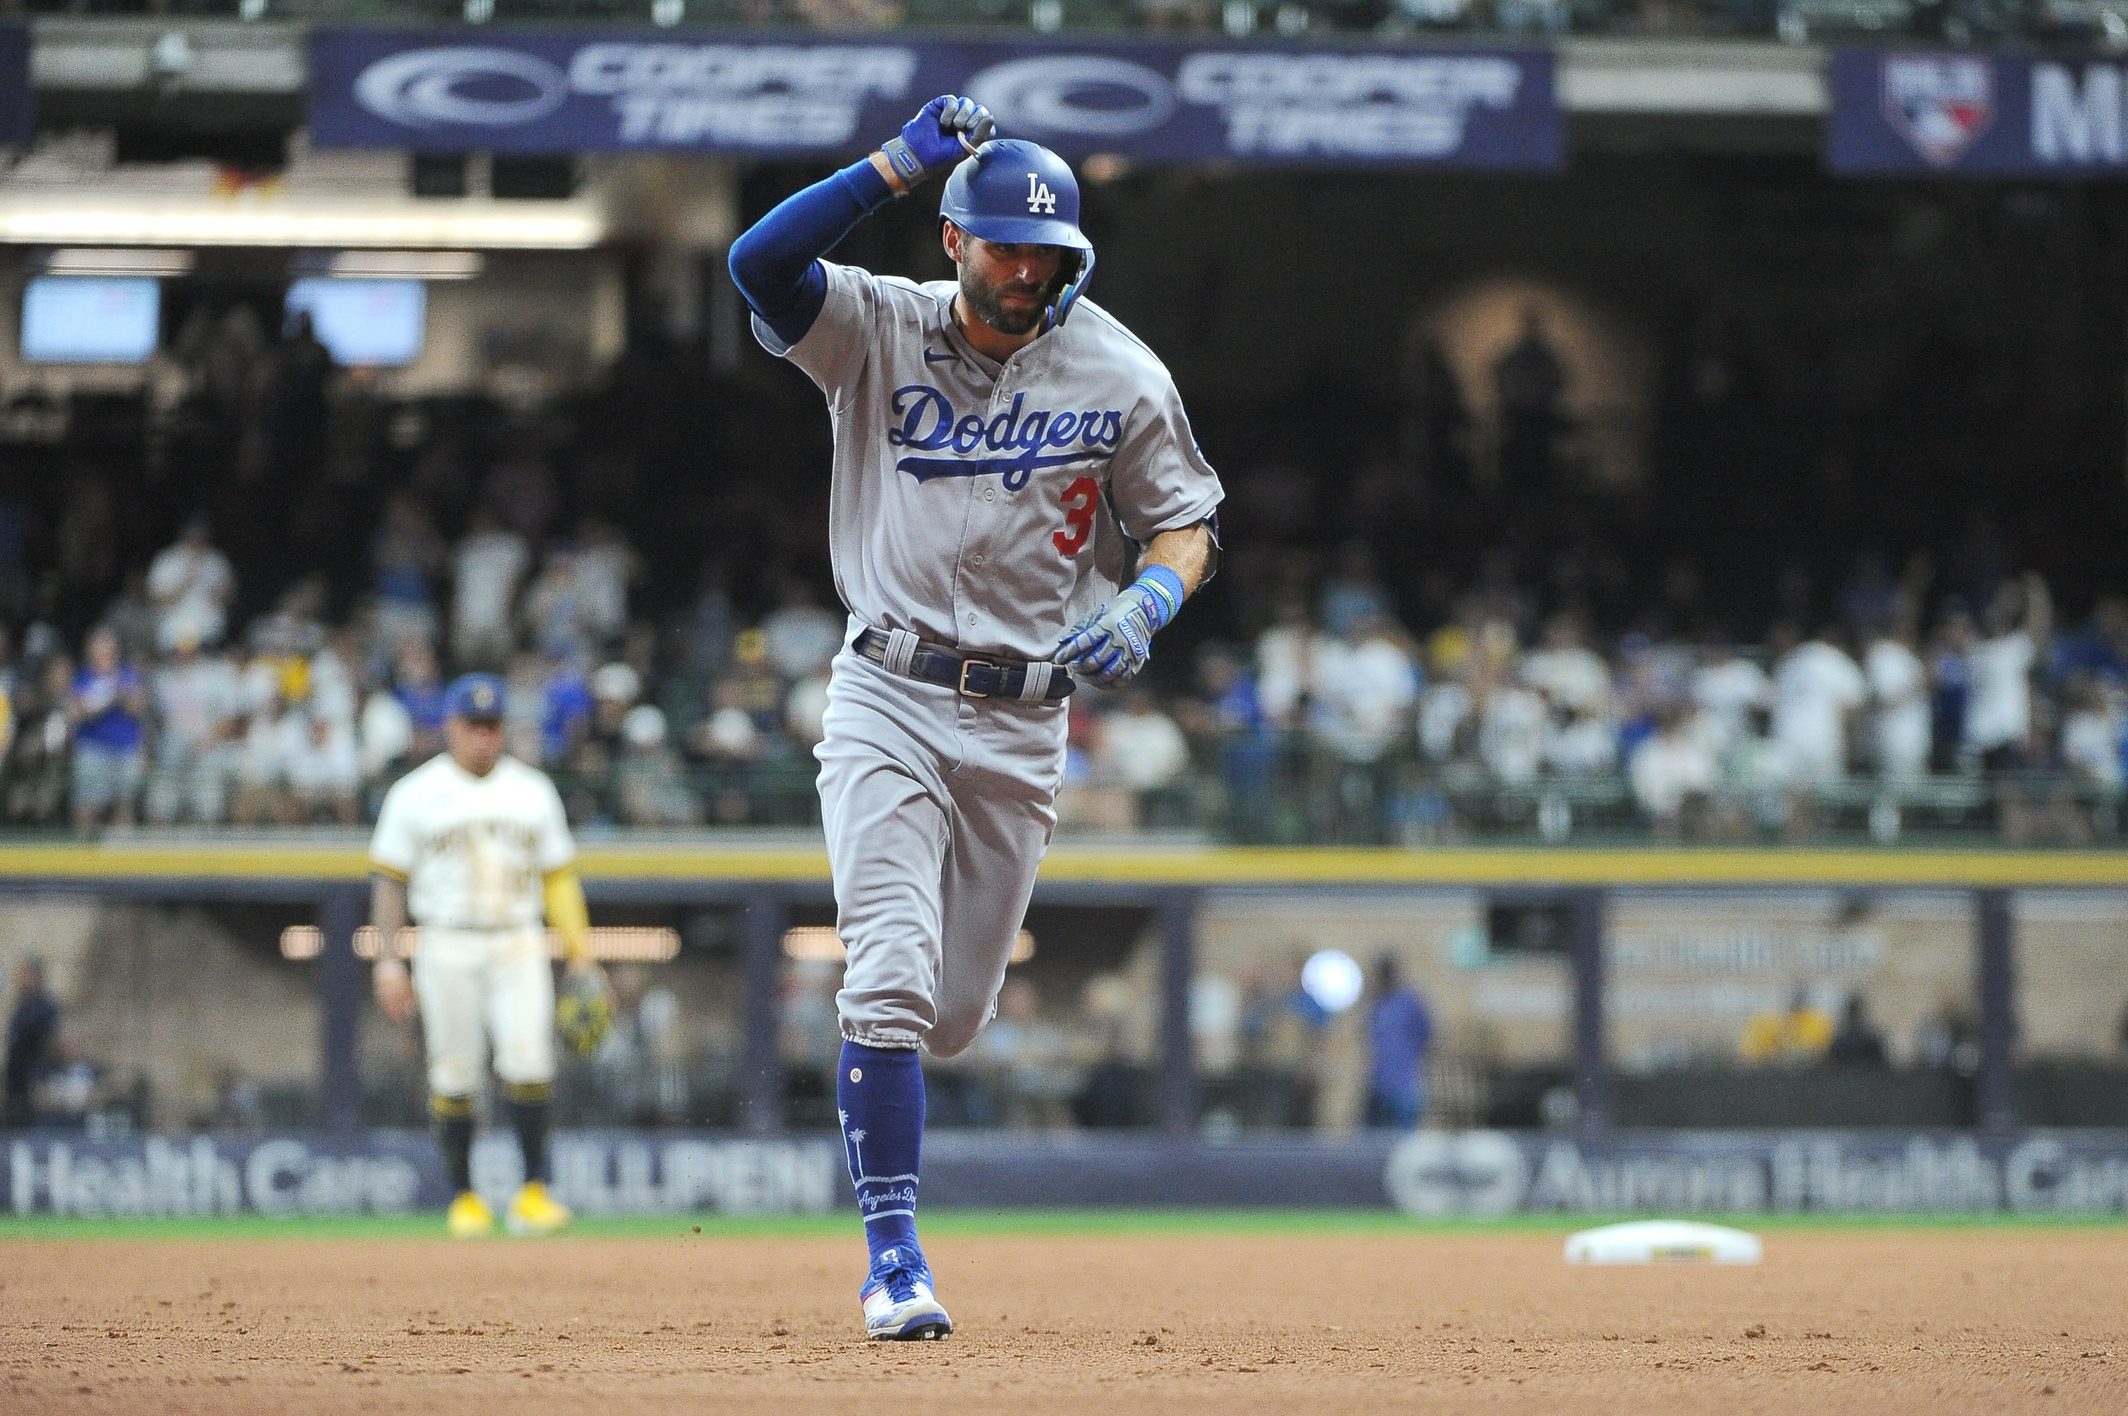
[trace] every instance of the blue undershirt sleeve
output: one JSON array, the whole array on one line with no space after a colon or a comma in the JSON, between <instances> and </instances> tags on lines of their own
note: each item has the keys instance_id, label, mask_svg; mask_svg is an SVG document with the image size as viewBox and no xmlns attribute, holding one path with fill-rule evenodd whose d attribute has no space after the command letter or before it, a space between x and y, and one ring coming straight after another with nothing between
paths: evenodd
<instances>
[{"instance_id":1,"label":"blue undershirt sleeve","mask_svg":"<svg viewBox=\"0 0 2128 1416\"><path fill-rule=\"evenodd\" d=\"M733 242L728 265L735 284L753 311L786 346L794 344L811 328L825 301L827 275L819 263L864 216L893 200L894 191L866 158L788 197Z\"/></svg>"}]
</instances>

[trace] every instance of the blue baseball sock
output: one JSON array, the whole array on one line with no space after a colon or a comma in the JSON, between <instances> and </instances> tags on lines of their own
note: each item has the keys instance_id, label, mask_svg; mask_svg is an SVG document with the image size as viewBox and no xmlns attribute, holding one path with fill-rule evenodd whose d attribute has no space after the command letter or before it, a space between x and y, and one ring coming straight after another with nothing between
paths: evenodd
<instances>
[{"instance_id":1,"label":"blue baseball sock","mask_svg":"<svg viewBox=\"0 0 2128 1416\"><path fill-rule=\"evenodd\" d=\"M881 1048L846 1040L842 1044L837 1076L837 1101L848 1165L865 1223L867 1244L874 1264L884 1250L900 1247L919 1255L915 1217L920 1149L925 1116L925 1091L919 1052L916 1048Z\"/></svg>"}]
</instances>

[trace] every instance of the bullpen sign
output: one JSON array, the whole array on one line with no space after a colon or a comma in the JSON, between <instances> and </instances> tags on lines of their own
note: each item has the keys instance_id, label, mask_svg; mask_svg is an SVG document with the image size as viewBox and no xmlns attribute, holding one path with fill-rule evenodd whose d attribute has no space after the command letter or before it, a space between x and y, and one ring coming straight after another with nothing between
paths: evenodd
<instances>
[{"instance_id":1,"label":"bullpen sign","mask_svg":"<svg viewBox=\"0 0 2128 1416\"><path fill-rule=\"evenodd\" d=\"M2002 54L1848 50L1833 55L1829 161L1834 171L1852 174L1899 173L1994 177L2111 177L2128 173L2128 62L2100 59L2051 59Z\"/></svg>"},{"instance_id":2,"label":"bullpen sign","mask_svg":"<svg viewBox=\"0 0 2128 1416\"><path fill-rule=\"evenodd\" d=\"M313 35L310 76L312 139L320 146L518 153L625 151L852 158L887 138L933 94L967 92L991 107L1007 134L1033 138L1072 158L1105 151L1144 160L1551 169L1561 163L1562 143L1552 55L1546 51L1386 48L1347 51L1262 45L954 43L892 36L756 38L643 32L325 30Z\"/></svg>"},{"instance_id":3,"label":"bullpen sign","mask_svg":"<svg viewBox=\"0 0 2128 1416\"><path fill-rule=\"evenodd\" d=\"M0 145L27 145L34 133L34 110L30 71L30 30L19 24L0 25Z\"/></svg>"}]
</instances>

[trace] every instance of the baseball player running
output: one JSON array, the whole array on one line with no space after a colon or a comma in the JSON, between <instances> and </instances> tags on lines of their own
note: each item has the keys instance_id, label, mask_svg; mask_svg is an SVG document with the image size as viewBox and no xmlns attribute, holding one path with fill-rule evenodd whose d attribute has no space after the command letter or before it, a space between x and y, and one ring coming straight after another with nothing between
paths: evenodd
<instances>
[{"instance_id":1,"label":"baseball player running","mask_svg":"<svg viewBox=\"0 0 2128 1416\"><path fill-rule=\"evenodd\" d=\"M1077 180L1059 156L1029 141L994 140L991 115L971 99L935 98L878 152L787 199L732 245L730 264L763 346L799 366L826 394L834 429L830 540L835 580L852 620L833 667L818 782L846 961L837 1092L845 1146L871 1256L861 1298L867 1334L884 1339L939 1339L952 1331L915 1232L925 1097L918 1049L946 1058L965 1050L990 1017L1052 828L1073 681L1121 685L1145 665L1153 638L1212 569L1220 482L1197 448L1171 377L1160 361L1111 315L1083 297L1095 253L1080 229ZM957 278L924 285L823 260L862 217L950 168L940 207L941 240Z\"/></svg>"},{"instance_id":2,"label":"baseball player running","mask_svg":"<svg viewBox=\"0 0 2128 1416\"><path fill-rule=\"evenodd\" d=\"M454 1237L476 1237L493 1231L494 1215L470 1184L474 1094L482 1079L488 1041L523 1155L525 1180L505 1212L510 1233L545 1234L568 1225L571 1212L548 1193L548 1125L555 1065L555 993L541 912L562 937L569 970L579 981L598 972L588 955L588 915L560 796L544 773L501 752L506 689L499 678L478 673L456 679L446 691L446 751L409 773L386 793L374 835L372 917L379 938L373 986L386 1016L403 1022L420 1006L432 1111L454 1195L447 1226ZM420 926L420 947L410 973L398 937L409 916Z\"/></svg>"}]
</instances>

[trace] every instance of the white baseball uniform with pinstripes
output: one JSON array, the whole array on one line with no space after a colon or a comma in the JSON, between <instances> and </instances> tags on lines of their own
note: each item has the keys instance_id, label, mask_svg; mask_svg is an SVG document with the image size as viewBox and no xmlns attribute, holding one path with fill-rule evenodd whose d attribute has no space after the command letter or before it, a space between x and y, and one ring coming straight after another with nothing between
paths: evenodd
<instances>
[{"instance_id":1,"label":"white baseball uniform with pinstripes","mask_svg":"<svg viewBox=\"0 0 2128 1416\"><path fill-rule=\"evenodd\" d=\"M553 978L544 924L544 876L571 864L575 853L561 800L549 777L524 762L504 755L485 776L474 777L444 753L415 769L390 788L381 807L370 850L373 867L409 881L409 914L422 933L411 971L422 1020L429 1086L438 1096L465 1097L479 1088L490 1041L497 1075L515 1085L550 1082L555 1075Z\"/></svg>"}]
</instances>

